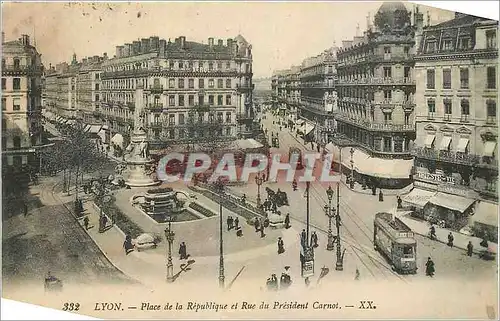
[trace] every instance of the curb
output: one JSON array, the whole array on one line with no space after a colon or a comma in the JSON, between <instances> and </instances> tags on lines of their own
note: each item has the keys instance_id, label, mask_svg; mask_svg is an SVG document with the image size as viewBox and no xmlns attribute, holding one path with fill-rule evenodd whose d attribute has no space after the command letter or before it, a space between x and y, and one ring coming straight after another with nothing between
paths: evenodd
<instances>
[{"instance_id":1,"label":"curb","mask_svg":"<svg viewBox=\"0 0 500 321\"><path fill-rule=\"evenodd\" d=\"M437 242L442 244L447 245L447 242L444 241L437 238L433 240L430 239L427 235L428 234L422 234L413 230L412 231L416 234L432 241ZM454 244L453 247L454 248L460 249L466 251L467 251L467 248L461 247L463 246L458 246ZM473 254L477 254L478 255L481 253L476 250L473 250ZM496 253L495 254L496 256Z\"/></svg>"}]
</instances>

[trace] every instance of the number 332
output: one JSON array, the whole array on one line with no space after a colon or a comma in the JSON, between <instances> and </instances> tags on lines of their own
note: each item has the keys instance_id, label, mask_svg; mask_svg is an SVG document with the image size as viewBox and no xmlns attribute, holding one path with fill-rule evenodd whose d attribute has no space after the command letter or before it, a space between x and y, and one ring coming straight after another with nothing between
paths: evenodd
<instances>
[{"instance_id":1,"label":"number 332","mask_svg":"<svg viewBox=\"0 0 500 321\"><path fill-rule=\"evenodd\" d=\"M65 311L78 311L80 307L80 304L78 303L64 303L62 310Z\"/></svg>"}]
</instances>

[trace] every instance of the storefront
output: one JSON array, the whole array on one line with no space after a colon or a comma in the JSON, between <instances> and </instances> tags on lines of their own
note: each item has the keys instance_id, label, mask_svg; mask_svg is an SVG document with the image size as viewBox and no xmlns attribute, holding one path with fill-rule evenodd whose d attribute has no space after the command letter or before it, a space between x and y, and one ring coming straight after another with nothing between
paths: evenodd
<instances>
[{"instance_id":1,"label":"storefront","mask_svg":"<svg viewBox=\"0 0 500 321\"><path fill-rule=\"evenodd\" d=\"M342 148L342 172L347 175L353 174L355 181L361 184L365 188L373 187L391 189L404 187L410 184L412 179L411 175L413 164L413 160L394 159L383 159L371 156L359 149L348 147ZM338 170L339 156L339 148L330 143L325 146L325 153L333 153L334 159L334 168Z\"/></svg>"},{"instance_id":2,"label":"storefront","mask_svg":"<svg viewBox=\"0 0 500 321\"><path fill-rule=\"evenodd\" d=\"M472 225L474 234L476 237L485 238L489 241L496 243L498 243L498 204L496 203L484 201L480 201L477 205L474 213L471 218Z\"/></svg>"},{"instance_id":3,"label":"storefront","mask_svg":"<svg viewBox=\"0 0 500 321\"><path fill-rule=\"evenodd\" d=\"M414 188L411 192L407 194L402 197L403 207L409 210L413 211L413 216L423 219L425 218L424 213L424 209L427 204L432 197L436 194L436 192L418 188Z\"/></svg>"}]
</instances>

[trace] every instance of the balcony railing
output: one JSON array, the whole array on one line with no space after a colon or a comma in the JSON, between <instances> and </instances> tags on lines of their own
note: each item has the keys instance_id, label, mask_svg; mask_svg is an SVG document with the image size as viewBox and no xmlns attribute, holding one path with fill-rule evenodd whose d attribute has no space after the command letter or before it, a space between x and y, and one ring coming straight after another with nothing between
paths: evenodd
<instances>
[{"instance_id":1,"label":"balcony railing","mask_svg":"<svg viewBox=\"0 0 500 321\"><path fill-rule=\"evenodd\" d=\"M410 77L402 77L398 78L392 77L360 77L362 78L348 79L339 79L337 83L347 85L351 84L354 85L358 84L385 85L410 85L415 84L415 80Z\"/></svg>"},{"instance_id":2,"label":"balcony railing","mask_svg":"<svg viewBox=\"0 0 500 321\"><path fill-rule=\"evenodd\" d=\"M164 89L163 85L153 85L149 87L149 90L153 93L161 93L165 90Z\"/></svg>"},{"instance_id":3,"label":"balcony railing","mask_svg":"<svg viewBox=\"0 0 500 321\"><path fill-rule=\"evenodd\" d=\"M147 105L147 109L151 111L162 111L163 109L163 105L162 103L152 104L151 103Z\"/></svg>"},{"instance_id":4,"label":"balcony railing","mask_svg":"<svg viewBox=\"0 0 500 321\"><path fill-rule=\"evenodd\" d=\"M362 118L357 118L350 116L345 115L341 113L337 113L336 118L338 119L351 124L362 127L369 130L376 131L400 132L410 132L415 131L415 126L412 124L393 124L377 123L373 123L366 119Z\"/></svg>"},{"instance_id":5,"label":"balcony railing","mask_svg":"<svg viewBox=\"0 0 500 321\"><path fill-rule=\"evenodd\" d=\"M411 152L415 157L445 162L470 166L484 167L492 169L498 169L498 160L490 157L482 157L478 155L468 154L458 152L448 151L438 151L438 150L421 147L417 147Z\"/></svg>"},{"instance_id":6,"label":"balcony railing","mask_svg":"<svg viewBox=\"0 0 500 321\"><path fill-rule=\"evenodd\" d=\"M490 124L494 124L498 121L497 120L496 116L487 116L486 121L486 123Z\"/></svg>"},{"instance_id":7,"label":"balcony railing","mask_svg":"<svg viewBox=\"0 0 500 321\"><path fill-rule=\"evenodd\" d=\"M466 114L462 114L461 117L460 121L463 122L468 122L470 121L469 117L470 119L470 115Z\"/></svg>"},{"instance_id":8,"label":"balcony railing","mask_svg":"<svg viewBox=\"0 0 500 321\"><path fill-rule=\"evenodd\" d=\"M237 84L236 87L238 90L252 90L256 87L255 86L254 84L249 84L249 83L247 84Z\"/></svg>"},{"instance_id":9,"label":"balcony railing","mask_svg":"<svg viewBox=\"0 0 500 321\"><path fill-rule=\"evenodd\" d=\"M8 65L2 65L2 73L7 72L5 73L20 74L26 73L29 74L35 74L42 73L42 67L40 66L28 66Z\"/></svg>"}]
</instances>

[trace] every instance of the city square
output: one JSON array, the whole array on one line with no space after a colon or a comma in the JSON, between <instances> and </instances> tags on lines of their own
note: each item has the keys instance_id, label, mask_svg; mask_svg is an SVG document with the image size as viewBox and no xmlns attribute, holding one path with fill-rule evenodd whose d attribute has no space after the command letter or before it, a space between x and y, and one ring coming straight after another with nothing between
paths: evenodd
<instances>
[{"instance_id":1,"label":"city square","mask_svg":"<svg viewBox=\"0 0 500 321\"><path fill-rule=\"evenodd\" d=\"M204 42L184 36L121 39L114 52L80 58L74 51L70 62L44 61L33 36L23 34L18 40L2 39L3 252L2 259L4 297L44 304L43 296L54 300L60 293L85 293L90 303L93 289L99 297L115 288L155 295L165 291L215 301L219 296L250 296L259 302L280 296L298 302L305 291L344 293L348 297L385 290L417 295L448 295L447 302L472 300L470 296L452 300L459 291L480 294L467 316L490 317L498 302L498 218L497 99L498 21L398 2L383 2L367 13L365 31L357 23L355 36L344 34L341 46L333 45L293 66L256 76L259 62L251 39L239 34L226 39L207 38ZM283 160L297 159L294 176L287 177L286 170L272 170L276 154ZM311 310L337 309L336 303L318 298L309 303ZM328 170L332 181L300 179L313 166L315 175ZM230 155L229 166L239 177L212 175L222 169L223 155ZM259 161L245 161L249 155L259 155L270 161L257 172ZM209 157L213 163L205 168L203 161L189 157L195 153ZM289 309L286 303L275 301L274 309ZM144 310L155 310L156 304L142 302ZM424 317L436 312L432 307L420 311ZM307 154L320 155L312 166ZM166 179L166 175L179 175L176 181ZM202 309L192 303L188 310ZM248 169L248 179L240 177ZM113 7L94 9L112 11Z\"/></svg>"}]
</instances>

